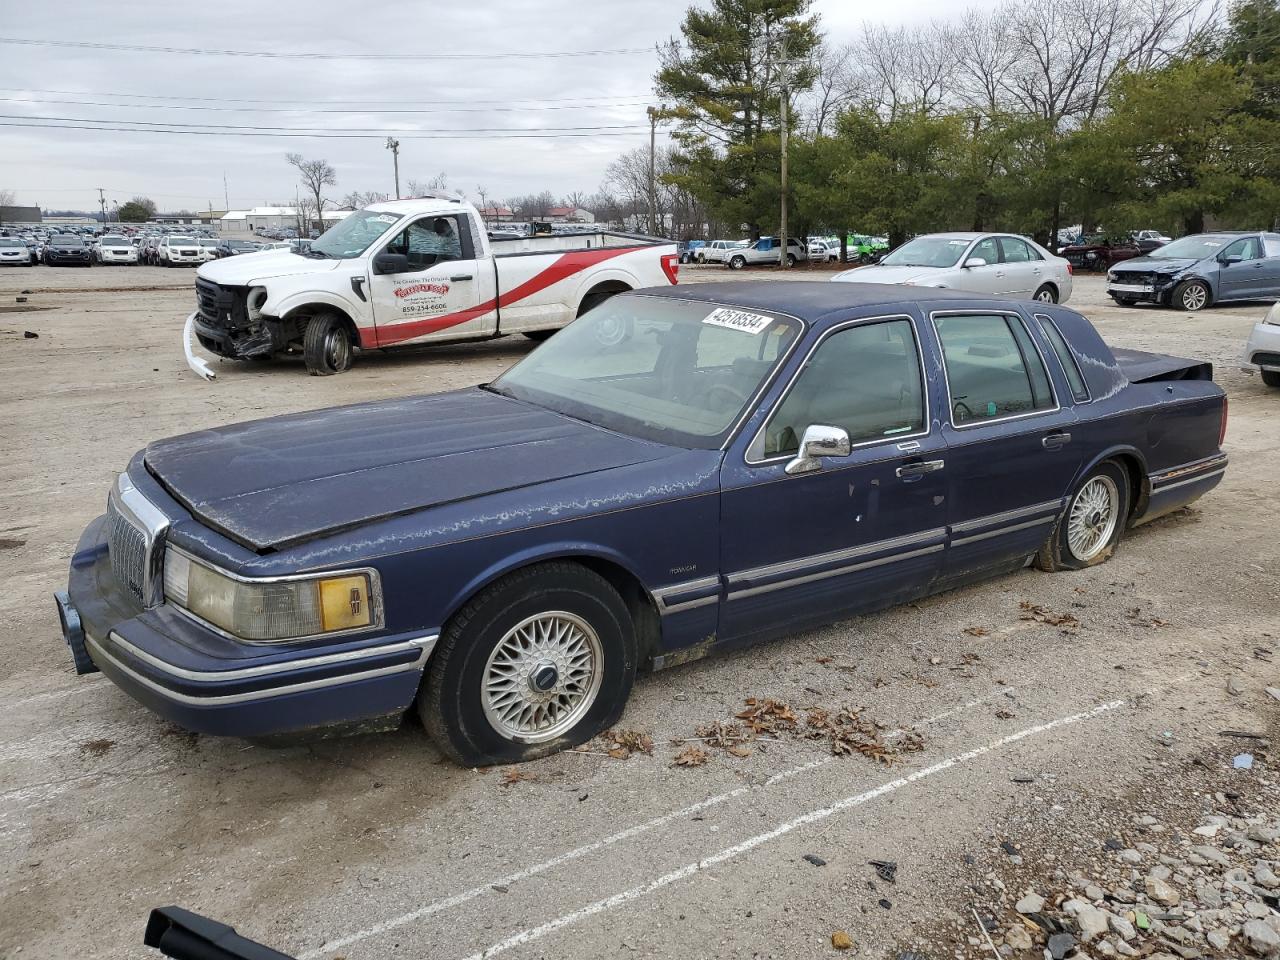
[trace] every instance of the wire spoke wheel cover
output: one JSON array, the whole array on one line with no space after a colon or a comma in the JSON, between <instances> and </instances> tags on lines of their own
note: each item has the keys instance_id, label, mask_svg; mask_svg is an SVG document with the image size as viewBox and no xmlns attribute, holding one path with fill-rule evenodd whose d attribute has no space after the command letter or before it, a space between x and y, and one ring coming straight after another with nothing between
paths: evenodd
<instances>
[{"instance_id":1,"label":"wire spoke wheel cover","mask_svg":"<svg viewBox=\"0 0 1280 960\"><path fill-rule=\"evenodd\" d=\"M600 690L603 673L603 646L597 633L585 619L566 611L548 611L525 618L507 631L488 657L481 679L484 715L497 733L508 739L524 743L539 743L555 739L573 728L591 708Z\"/></svg>"},{"instance_id":2,"label":"wire spoke wheel cover","mask_svg":"<svg viewBox=\"0 0 1280 960\"><path fill-rule=\"evenodd\" d=\"M1077 493L1071 504L1068 517L1067 540L1073 555L1080 561L1089 561L1103 551L1111 540L1119 518L1120 497L1115 481L1109 476L1101 473L1087 481Z\"/></svg>"}]
</instances>

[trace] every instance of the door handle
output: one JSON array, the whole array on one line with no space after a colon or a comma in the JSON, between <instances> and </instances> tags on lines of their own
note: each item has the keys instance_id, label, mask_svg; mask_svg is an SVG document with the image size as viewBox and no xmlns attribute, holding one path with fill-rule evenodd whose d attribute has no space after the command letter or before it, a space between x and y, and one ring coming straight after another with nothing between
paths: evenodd
<instances>
[{"instance_id":1,"label":"door handle","mask_svg":"<svg viewBox=\"0 0 1280 960\"><path fill-rule=\"evenodd\" d=\"M1056 450L1060 449L1071 441L1071 434L1067 432L1054 432L1042 438L1042 446L1047 450Z\"/></svg>"},{"instance_id":2,"label":"door handle","mask_svg":"<svg viewBox=\"0 0 1280 960\"><path fill-rule=\"evenodd\" d=\"M931 461L921 461L905 464L895 470L897 478L907 478L916 477L944 469L945 465L945 460L933 460Z\"/></svg>"},{"instance_id":3,"label":"door handle","mask_svg":"<svg viewBox=\"0 0 1280 960\"><path fill-rule=\"evenodd\" d=\"M470 274L451 275L449 278L451 282L457 282L473 280L475 278Z\"/></svg>"}]
</instances>

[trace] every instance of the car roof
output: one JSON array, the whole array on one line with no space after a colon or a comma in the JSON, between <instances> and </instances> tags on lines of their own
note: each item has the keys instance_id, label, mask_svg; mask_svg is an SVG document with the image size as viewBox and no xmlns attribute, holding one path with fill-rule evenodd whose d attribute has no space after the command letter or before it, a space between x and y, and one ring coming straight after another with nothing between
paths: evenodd
<instances>
[{"instance_id":1,"label":"car roof","mask_svg":"<svg viewBox=\"0 0 1280 960\"><path fill-rule=\"evenodd\" d=\"M961 300L990 301L991 296L945 288L915 287L887 284L814 281L732 281L687 284L638 290L635 294L688 300L785 314L807 321L816 321L833 313L843 313L865 307L880 306L892 307L928 301Z\"/></svg>"}]
</instances>

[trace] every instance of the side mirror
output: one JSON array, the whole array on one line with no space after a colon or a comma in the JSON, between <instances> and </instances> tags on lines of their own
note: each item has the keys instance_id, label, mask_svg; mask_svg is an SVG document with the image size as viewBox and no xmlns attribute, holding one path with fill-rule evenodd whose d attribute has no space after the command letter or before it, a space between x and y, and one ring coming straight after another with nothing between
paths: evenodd
<instances>
[{"instance_id":1,"label":"side mirror","mask_svg":"<svg viewBox=\"0 0 1280 960\"><path fill-rule=\"evenodd\" d=\"M812 472L821 469L821 457L839 457L848 456L851 451L851 442L847 431L842 428L825 425L810 425L805 429L797 457L787 464L785 472L790 475Z\"/></svg>"},{"instance_id":2,"label":"side mirror","mask_svg":"<svg viewBox=\"0 0 1280 960\"><path fill-rule=\"evenodd\" d=\"M987 266L987 262L984 258L978 257L969 257L964 263L962 268L967 269Z\"/></svg>"},{"instance_id":3,"label":"side mirror","mask_svg":"<svg viewBox=\"0 0 1280 960\"><path fill-rule=\"evenodd\" d=\"M1224 265L1228 265L1237 264L1244 261L1242 256L1232 254L1234 255L1223 255L1218 258L1220 263Z\"/></svg>"},{"instance_id":4,"label":"side mirror","mask_svg":"<svg viewBox=\"0 0 1280 960\"><path fill-rule=\"evenodd\" d=\"M373 258L372 269L375 274L384 275L408 272L412 269L407 255L382 252Z\"/></svg>"}]
</instances>

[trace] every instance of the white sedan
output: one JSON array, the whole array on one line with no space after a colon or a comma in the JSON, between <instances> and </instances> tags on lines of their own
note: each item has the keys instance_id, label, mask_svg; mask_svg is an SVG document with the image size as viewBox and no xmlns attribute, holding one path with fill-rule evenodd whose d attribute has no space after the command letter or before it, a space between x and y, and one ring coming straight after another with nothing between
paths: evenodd
<instances>
[{"instance_id":1,"label":"white sedan","mask_svg":"<svg viewBox=\"0 0 1280 960\"><path fill-rule=\"evenodd\" d=\"M1062 304L1069 299L1072 287L1072 275L1069 263L1030 240L1016 235L965 232L923 235L904 244L886 256L876 265L844 271L832 277L833 281L896 284L950 288L1015 299L1031 299Z\"/></svg>"}]
</instances>

